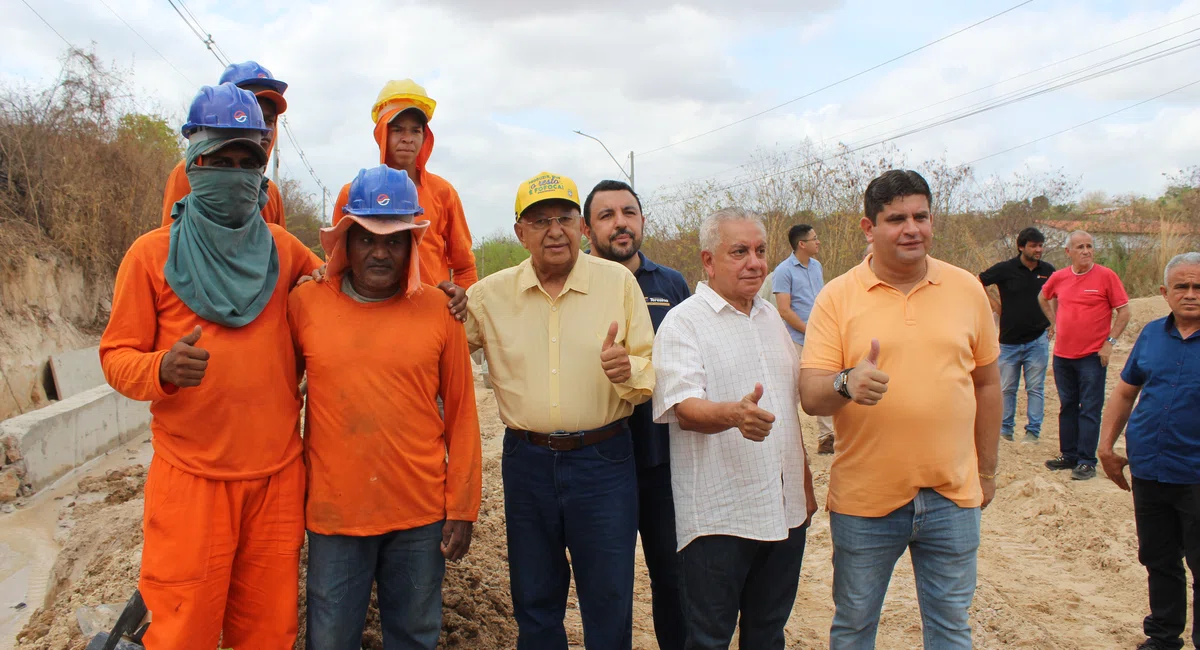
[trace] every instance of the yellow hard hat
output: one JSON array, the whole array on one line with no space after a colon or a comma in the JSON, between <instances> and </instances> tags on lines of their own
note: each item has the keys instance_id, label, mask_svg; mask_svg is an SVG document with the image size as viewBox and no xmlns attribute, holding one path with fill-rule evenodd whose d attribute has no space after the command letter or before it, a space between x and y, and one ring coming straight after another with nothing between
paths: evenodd
<instances>
[{"instance_id":1,"label":"yellow hard hat","mask_svg":"<svg viewBox=\"0 0 1200 650\"><path fill-rule=\"evenodd\" d=\"M556 199L564 200L580 206L579 195L575 182L568 177L548 172L543 172L522 183L519 187L516 195L515 208L516 218L519 220L522 213L536 203L547 200Z\"/></svg>"},{"instance_id":2,"label":"yellow hard hat","mask_svg":"<svg viewBox=\"0 0 1200 650\"><path fill-rule=\"evenodd\" d=\"M410 79L388 81L380 92L372 109L372 122L377 123L381 114L392 108L398 107L409 108L416 108L424 114L427 121L431 121L436 107L436 102L428 96L424 88Z\"/></svg>"}]
</instances>

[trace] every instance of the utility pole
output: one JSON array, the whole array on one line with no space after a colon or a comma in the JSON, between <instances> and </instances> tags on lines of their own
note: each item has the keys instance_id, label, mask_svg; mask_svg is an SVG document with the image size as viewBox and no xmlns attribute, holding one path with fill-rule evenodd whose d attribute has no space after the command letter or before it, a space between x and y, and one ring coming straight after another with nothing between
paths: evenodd
<instances>
[{"instance_id":1,"label":"utility pole","mask_svg":"<svg viewBox=\"0 0 1200 650\"><path fill-rule=\"evenodd\" d=\"M277 131L276 129L273 150L274 159L273 166L272 179L277 185L280 183L279 170L280 155L281 149Z\"/></svg>"},{"instance_id":2,"label":"utility pole","mask_svg":"<svg viewBox=\"0 0 1200 650\"><path fill-rule=\"evenodd\" d=\"M629 182L630 187L634 189L634 152L631 151L629 155L629 172L626 172L624 168L618 160L613 155L602 141L595 137L578 130L573 131L577 134L595 141L601 145L609 156L618 167L622 173Z\"/></svg>"}]
</instances>

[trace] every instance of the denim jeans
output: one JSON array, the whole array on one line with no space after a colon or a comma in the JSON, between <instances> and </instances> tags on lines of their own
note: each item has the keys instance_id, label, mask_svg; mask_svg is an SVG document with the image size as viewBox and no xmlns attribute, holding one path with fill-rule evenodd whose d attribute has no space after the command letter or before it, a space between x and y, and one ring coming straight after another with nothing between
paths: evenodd
<instances>
[{"instance_id":1,"label":"denim jeans","mask_svg":"<svg viewBox=\"0 0 1200 650\"><path fill-rule=\"evenodd\" d=\"M680 650L684 649L685 631L680 594L679 560L676 550L675 514L671 481L671 468L669 462L652 467L638 468L637 475L639 502L638 527L641 538L641 544L650 579L652 611L656 639L660 650Z\"/></svg>"},{"instance_id":2,"label":"denim jeans","mask_svg":"<svg viewBox=\"0 0 1200 650\"><path fill-rule=\"evenodd\" d=\"M1191 569L1193 580L1192 589L1193 645L1200 647L1200 584L1196 577L1200 574L1200 485L1167 484L1133 477L1132 486L1140 563L1147 569L1150 613L1143 621L1144 634L1167 648L1178 649L1185 647L1182 638L1187 620L1188 583L1184 563Z\"/></svg>"},{"instance_id":3,"label":"denim jeans","mask_svg":"<svg viewBox=\"0 0 1200 650\"><path fill-rule=\"evenodd\" d=\"M583 626L585 646L588 650L630 650L632 643L632 612L635 552L638 520L638 498L632 438L627 429L609 439L577 450L556 452L530 443L508 431L503 442L502 472L512 601L518 629L517 650L567 650L567 637L563 623L572 571L575 578Z\"/></svg>"},{"instance_id":4,"label":"denim jeans","mask_svg":"<svg viewBox=\"0 0 1200 650\"><path fill-rule=\"evenodd\" d=\"M735 630L739 628L739 648L759 650L785 650L784 628L794 606L805 545L807 526L790 529L788 539L776 541L761 541L725 535L700 536L679 552L682 597L687 630L686 650L728 650Z\"/></svg>"},{"instance_id":5,"label":"denim jeans","mask_svg":"<svg viewBox=\"0 0 1200 650\"><path fill-rule=\"evenodd\" d=\"M308 533L307 618L306 647L321 650L360 650L372 588L376 582L384 650L435 649L441 630L442 586L445 564L441 549L443 521L429 525L372 536L361 537Z\"/></svg>"},{"instance_id":6,"label":"denim jeans","mask_svg":"<svg viewBox=\"0 0 1200 650\"><path fill-rule=\"evenodd\" d=\"M1105 394L1106 368L1102 365L1098 353L1078 359L1068 359L1055 356L1053 362L1054 376L1061 404L1059 419L1060 452L1065 460L1096 467L1097 462L1096 453L1098 444L1101 418Z\"/></svg>"},{"instance_id":7,"label":"denim jeans","mask_svg":"<svg viewBox=\"0 0 1200 650\"><path fill-rule=\"evenodd\" d=\"M896 562L907 548L911 555L926 650L971 650L972 642L968 613L976 587L977 553L980 537L980 509L960 507L931 489L925 488L908 504L882 517L869 518L830 512L830 521L833 549L835 613L830 635L830 650L868 650L874 648L881 609Z\"/></svg>"},{"instance_id":8,"label":"denim jeans","mask_svg":"<svg viewBox=\"0 0 1200 650\"><path fill-rule=\"evenodd\" d=\"M1044 386L1049 357L1048 335L1044 332L1039 338L1023 344L1001 344L999 362L1003 401L1002 434L1010 436L1014 433L1017 397L1022 371L1024 375L1027 397L1027 423L1025 429L1026 433L1035 436L1040 436L1044 412Z\"/></svg>"}]
</instances>

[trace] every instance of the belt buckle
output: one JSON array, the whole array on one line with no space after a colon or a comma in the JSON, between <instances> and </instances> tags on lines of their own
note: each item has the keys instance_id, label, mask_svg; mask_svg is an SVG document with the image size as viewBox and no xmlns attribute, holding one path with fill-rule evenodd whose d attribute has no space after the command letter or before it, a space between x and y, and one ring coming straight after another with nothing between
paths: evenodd
<instances>
[{"instance_id":1,"label":"belt buckle","mask_svg":"<svg viewBox=\"0 0 1200 650\"><path fill-rule=\"evenodd\" d=\"M562 430L558 430L548 434L547 439L547 447L553 451L569 451L574 449L571 445L576 434L569 433Z\"/></svg>"}]
</instances>

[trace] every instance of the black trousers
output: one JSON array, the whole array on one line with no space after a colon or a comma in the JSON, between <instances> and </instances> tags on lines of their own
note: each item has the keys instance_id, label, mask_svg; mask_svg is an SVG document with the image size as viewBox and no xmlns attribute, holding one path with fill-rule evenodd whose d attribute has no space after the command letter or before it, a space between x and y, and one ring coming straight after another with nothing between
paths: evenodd
<instances>
[{"instance_id":1,"label":"black trousers","mask_svg":"<svg viewBox=\"0 0 1200 650\"><path fill-rule=\"evenodd\" d=\"M639 498L639 529L643 552L651 583L652 611L655 634L660 650L683 650L686 633L680 598L679 563L676 551L675 515L669 462L657 466L637 469L637 477Z\"/></svg>"},{"instance_id":2,"label":"black trousers","mask_svg":"<svg viewBox=\"0 0 1200 650\"><path fill-rule=\"evenodd\" d=\"M687 630L686 650L728 650L735 630L740 626L739 647L748 650L785 650L784 628L795 602L806 539L807 526L790 529L787 540L767 542L722 535L702 536L690 542L679 554L681 571L680 580L684 617Z\"/></svg>"},{"instance_id":3,"label":"black trousers","mask_svg":"<svg viewBox=\"0 0 1200 650\"><path fill-rule=\"evenodd\" d=\"M1200 570L1200 485L1179 485L1139 479L1135 477L1132 483L1140 562L1148 571L1150 615L1144 619L1144 634L1171 648L1182 648L1184 643L1181 637L1185 629L1187 616L1187 578L1184 561L1192 572L1193 626L1192 643L1200 648L1200 593L1197 580Z\"/></svg>"}]
</instances>

